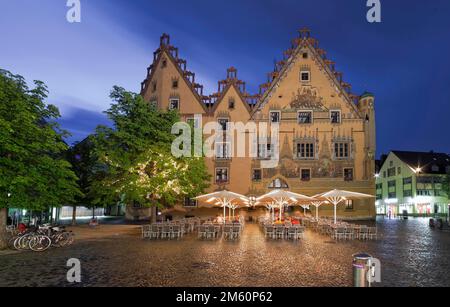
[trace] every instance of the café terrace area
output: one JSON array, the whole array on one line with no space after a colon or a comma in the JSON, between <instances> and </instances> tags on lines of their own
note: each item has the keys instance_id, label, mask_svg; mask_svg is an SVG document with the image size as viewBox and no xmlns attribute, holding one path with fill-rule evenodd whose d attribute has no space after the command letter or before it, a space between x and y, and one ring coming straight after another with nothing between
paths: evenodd
<instances>
[{"instance_id":1,"label":"caf\u00e9 terrace area","mask_svg":"<svg viewBox=\"0 0 450 307\"><path fill-rule=\"evenodd\" d=\"M321 235L328 236L335 241L348 240L368 240L377 239L377 228L364 225L354 224L338 220L337 215L337 207L345 201L369 198L374 197L367 194L334 189L328 192L322 193L311 197L281 189L277 189L257 198L250 198L240 194L224 190L196 197L198 201L208 207L216 207L223 208L223 214L216 217L202 218L195 217L178 219L178 220L160 222L142 226L142 235L143 239L164 240L179 240L188 235L196 235L199 240L216 240L222 238L226 240L239 240L245 230L245 221L244 217L236 214L236 210L253 207L264 207L267 211L265 215L258 218L258 223L265 238L276 240L289 240L296 241L304 238L306 229L310 229ZM319 217L318 208L323 205L332 205L334 209L334 218L325 218ZM288 207L298 206L303 208L303 215L290 216L284 211ZM315 216L307 215L306 210L315 207Z\"/></svg>"}]
</instances>

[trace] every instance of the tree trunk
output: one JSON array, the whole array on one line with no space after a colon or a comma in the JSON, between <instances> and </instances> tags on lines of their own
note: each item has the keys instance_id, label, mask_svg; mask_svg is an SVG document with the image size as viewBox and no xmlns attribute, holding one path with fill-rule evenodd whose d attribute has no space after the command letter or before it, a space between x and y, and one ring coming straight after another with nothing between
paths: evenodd
<instances>
[{"instance_id":1,"label":"tree trunk","mask_svg":"<svg viewBox=\"0 0 450 307\"><path fill-rule=\"evenodd\" d=\"M6 249L7 247L7 234L6 230L7 222L8 209L6 208L0 208L0 250Z\"/></svg>"},{"instance_id":2,"label":"tree trunk","mask_svg":"<svg viewBox=\"0 0 450 307\"><path fill-rule=\"evenodd\" d=\"M73 206L72 219L72 226L75 226L77 224L76 219L76 210L77 206L75 205Z\"/></svg>"},{"instance_id":3,"label":"tree trunk","mask_svg":"<svg viewBox=\"0 0 450 307\"><path fill-rule=\"evenodd\" d=\"M151 221L152 223L156 223L157 219L157 209L155 205L152 205L151 210Z\"/></svg>"}]
</instances>

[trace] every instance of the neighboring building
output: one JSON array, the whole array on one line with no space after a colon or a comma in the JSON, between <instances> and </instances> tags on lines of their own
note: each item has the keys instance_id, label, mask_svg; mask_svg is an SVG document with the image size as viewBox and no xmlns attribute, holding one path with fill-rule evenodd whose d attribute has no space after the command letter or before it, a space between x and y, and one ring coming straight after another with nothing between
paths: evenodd
<instances>
[{"instance_id":1,"label":"neighboring building","mask_svg":"<svg viewBox=\"0 0 450 307\"><path fill-rule=\"evenodd\" d=\"M442 187L443 178L450 173L450 156L444 153L422 152L392 151L388 156L380 170L376 182L376 205L378 214L395 215L401 214L405 211L410 215L426 216L432 214L448 214L449 206L449 199Z\"/></svg>"},{"instance_id":2,"label":"neighboring building","mask_svg":"<svg viewBox=\"0 0 450 307\"><path fill-rule=\"evenodd\" d=\"M374 95L367 92L360 96L350 93L351 85L342 80L342 73L335 70L335 63L325 57L326 52L319 48L318 41L310 36L309 29L299 30L299 36L292 41L292 46L283 53L283 59L276 63L274 71L269 73L267 83L261 85L259 94L251 95L246 91L246 83L238 79L236 68L228 68L226 79L218 82L218 92L208 96L204 95L203 86L196 82L195 74L187 69L186 61L179 57L178 48L171 45L169 36L165 34L161 37L160 46L154 54L154 60L142 85L142 94L146 101L163 109L178 109L183 121L193 121L196 126L202 126L209 122L220 122L225 132L227 122L280 124L280 162L277 168L262 168L260 164L273 154L274 145L266 139L260 139L257 145L258 157L230 158L231 142L215 143L216 158L207 158L206 163L212 175L210 191L226 189L250 196L257 196L276 188L288 188L295 192L311 195L337 188L375 195L375 166L374 159L376 148ZM338 209L338 218L355 219L373 219L376 214L373 199L343 203ZM320 209L320 216L333 216L332 206L323 205ZM187 215L196 214L195 203L187 202ZM126 214L137 217L140 213L138 208Z\"/></svg>"}]
</instances>

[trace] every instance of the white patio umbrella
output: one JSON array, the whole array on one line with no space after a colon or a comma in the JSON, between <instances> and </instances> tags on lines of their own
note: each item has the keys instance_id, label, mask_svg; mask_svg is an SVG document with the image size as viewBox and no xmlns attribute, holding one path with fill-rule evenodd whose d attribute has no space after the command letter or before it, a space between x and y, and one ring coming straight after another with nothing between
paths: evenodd
<instances>
[{"instance_id":1,"label":"white patio umbrella","mask_svg":"<svg viewBox=\"0 0 450 307\"><path fill-rule=\"evenodd\" d=\"M312 201L314 199L305 195L300 194L288 191L278 189L270 192L257 198L257 202L269 202L273 201L279 209L279 215L280 221L282 218L282 213L284 206L288 205L292 203L295 203L299 201L308 200Z\"/></svg>"},{"instance_id":2,"label":"white patio umbrella","mask_svg":"<svg viewBox=\"0 0 450 307\"><path fill-rule=\"evenodd\" d=\"M223 207L224 213L224 222L226 219L226 209L227 207L234 212L237 207L234 207L239 204L245 204L245 202L248 202L248 198L246 196L236 193L225 190L221 191L215 192L195 197L194 199L206 202L207 203L212 203L216 206Z\"/></svg>"},{"instance_id":3,"label":"white patio umbrella","mask_svg":"<svg viewBox=\"0 0 450 307\"><path fill-rule=\"evenodd\" d=\"M361 193L354 192L335 189L334 190L316 195L316 198L320 199L324 199L333 204L334 208L334 222L336 225L337 221L337 205L343 201L348 200L371 198L375 197L372 195Z\"/></svg>"}]
</instances>

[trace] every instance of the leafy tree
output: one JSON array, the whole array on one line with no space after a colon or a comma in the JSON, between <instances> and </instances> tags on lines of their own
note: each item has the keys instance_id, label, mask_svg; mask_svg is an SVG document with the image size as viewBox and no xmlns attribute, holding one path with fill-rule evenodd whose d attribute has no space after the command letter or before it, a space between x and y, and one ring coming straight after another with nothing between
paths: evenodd
<instances>
[{"instance_id":1,"label":"leafy tree","mask_svg":"<svg viewBox=\"0 0 450 307\"><path fill-rule=\"evenodd\" d=\"M192 197L202 192L208 185L209 177L203 158L175 158L171 153L171 146L175 136L171 134L172 126L179 121L179 115L174 111L164 112L147 103L140 95L126 91L119 87L114 87L111 96L114 102L112 106L106 113L114 124L114 128L99 126L96 131L95 142L96 153L104 167L102 171L96 172L90 191L96 204L101 205L121 201L127 204L138 203L144 206L153 208L152 218L155 219L156 206L165 207L173 205L184 200L185 197Z\"/></svg>"},{"instance_id":2,"label":"leafy tree","mask_svg":"<svg viewBox=\"0 0 450 307\"><path fill-rule=\"evenodd\" d=\"M71 169L70 163L64 159L64 154L68 147L63 140L67 133L59 128L56 120L60 115L57 108L44 102L47 97L47 88L43 82L34 81L35 88L29 89L23 77L16 75L4 70L0 70L0 209L0 247L4 247L5 227L8 207L13 207L37 210L42 210L67 204L73 203L76 196L81 195L77 185L77 177Z\"/></svg>"},{"instance_id":3,"label":"leafy tree","mask_svg":"<svg viewBox=\"0 0 450 307\"><path fill-rule=\"evenodd\" d=\"M91 136L88 137L72 146L67 153L67 159L72 165L74 171L78 178L78 184L83 195L76 197L76 201L73 205L72 220L72 225L76 225L76 210L77 206L92 207L92 200L89 196L89 190L93 176L98 165L98 158L95 154L94 149L94 144Z\"/></svg>"}]
</instances>

